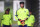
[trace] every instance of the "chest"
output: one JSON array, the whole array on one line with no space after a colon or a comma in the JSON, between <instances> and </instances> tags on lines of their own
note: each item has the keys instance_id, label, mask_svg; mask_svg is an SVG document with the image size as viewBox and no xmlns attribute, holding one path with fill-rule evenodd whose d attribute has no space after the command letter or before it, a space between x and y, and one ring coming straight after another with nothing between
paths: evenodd
<instances>
[{"instance_id":1,"label":"chest","mask_svg":"<svg viewBox=\"0 0 40 27\"><path fill-rule=\"evenodd\" d=\"M5 19L10 19L11 17L9 15L5 15L4 18Z\"/></svg>"},{"instance_id":2,"label":"chest","mask_svg":"<svg viewBox=\"0 0 40 27\"><path fill-rule=\"evenodd\" d=\"M33 20L33 18L35 17L31 16L30 15L29 20Z\"/></svg>"},{"instance_id":3,"label":"chest","mask_svg":"<svg viewBox=\"0 0 40 27\"><path fill-rule=\"evenodd\" d=\"M26 14L28 12L25 10L19 10L18 13L21 14Z\"/></svg>"}]
</instances>

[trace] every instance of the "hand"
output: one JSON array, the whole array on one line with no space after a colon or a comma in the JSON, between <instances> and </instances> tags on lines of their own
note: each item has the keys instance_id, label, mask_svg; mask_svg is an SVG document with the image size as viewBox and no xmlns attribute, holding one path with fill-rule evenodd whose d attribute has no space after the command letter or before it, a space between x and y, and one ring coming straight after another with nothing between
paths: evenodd
<instances>
[{"instance_id":1,"label":"hand","mask_svg":"<svg viewBox=\"0 0 40 27\"><path fill-rule=\"evenodd\" d=\"M24 27L25 21L22 26Z\"/></svg>"},{"instance_id":2,"label":"hand","mask_svg":"<svg viewBox=\"0 0 40 27\"><path fill-rule=\"evenodd\" d=\"M21 23L21 24L25 24L25 23L24 19Z\"/></svg>"},{"instance_id":3,"label":"hand","mask_svg":"<svg viewBox=\"0 0 40 27\"><path fill-rule=\"evenodd\" d=\"M27 18L23 19L25 20L29 19Z\"/></svg>"}]
</instances>

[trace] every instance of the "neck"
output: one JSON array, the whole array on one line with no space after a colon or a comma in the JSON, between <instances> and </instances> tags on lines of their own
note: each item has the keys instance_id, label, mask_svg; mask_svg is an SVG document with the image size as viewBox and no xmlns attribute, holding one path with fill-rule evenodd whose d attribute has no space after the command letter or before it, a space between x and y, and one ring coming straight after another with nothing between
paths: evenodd
<instances>
[{"instance_id":1,"label":"neck","mask_svg":"<svg viewBox=\"0 0 40 27\"><path fill-rule=\"evenodd\" d=\"M23 8L25 7L20 7Z\"/></svg>"},{"instance_id":2,"label":"neck","mask_svg":"<svg viewBox=\"0 0 40 27\"><path fill-rule=\"evenodd\" d=\"M23 8L25 7L20 7Z\"/></svg>"}]
</instances>

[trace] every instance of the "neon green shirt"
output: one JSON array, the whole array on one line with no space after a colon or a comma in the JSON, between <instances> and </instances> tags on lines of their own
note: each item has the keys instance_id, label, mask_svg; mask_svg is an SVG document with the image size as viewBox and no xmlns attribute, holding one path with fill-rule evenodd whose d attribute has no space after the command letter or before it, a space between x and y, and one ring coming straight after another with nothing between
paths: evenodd
<instances>
[{"instance_id":1,"label":"neon green shirt","mask_svg":"<svg viewBox=\"0 0 40 27\"><path fill-rule=\"evenodd\" d=\"M5 14L4 16L3 14L2 23L1 21L1 26L4 25L11 25L12 23L11 19L11 15L9 14Z\"/></svg>"},{"instance_id":2,"label":"neon green shirt","mask_svg":"<svg viewBox=\"0 0 40 27\"><path fill-rule=\"evenodd\" d=\"M24 8L19 8L21 9L17 10L16 14L14 15L18 14L16 15L19 15L17 17L15 16L15 18L17 21L18 19L18 18L22 20L24 20L24 19L29 17L29 10ZM18 23L18 25L22 25L19 20ZM26 25L26 20L25 23Z\"/></svg>"},{"instance_id":3,"label":"neon green shirt","mask_svg":"<svg viewBox=\"0 0 40 27\"><path fill-rule=\"evenodd\" d=\"M30 18L29 16L27 25L30 26L34 26L32 25L33 23L34 25L35 19L34 15L30 15Z\"/></svg>"}]
</instances>

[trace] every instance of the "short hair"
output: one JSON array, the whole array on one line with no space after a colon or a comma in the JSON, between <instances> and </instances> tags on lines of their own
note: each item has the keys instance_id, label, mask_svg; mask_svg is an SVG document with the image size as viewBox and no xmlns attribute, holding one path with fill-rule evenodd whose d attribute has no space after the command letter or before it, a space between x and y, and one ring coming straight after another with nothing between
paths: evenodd
<instances>
[{"instance_id":1,"label":"short hair","mask_svg":"<svg viewBox=\"0 0 40 27\"><path fill-rule=\"evenodd\" d=\"M7 8L5 11L5 15L7 10L9 12L10 10L10 8ZM8 14L9 14L9 13L8 13Z\"/></svg>"},{"instance_id":2,"label":"short hair","mask_svg":"<svg viewBox=\"0 0 40 27\"><path fill-rule=\"evenodd\" d=\"M7 8L6 11L10 11L10 8Z\"/></svg>"},{"instance_id":3,"label":"short hair","mask_svg":"<svg viewBox=\"0 0 40 27\"><path fill-rule=\"evenodd\" d=\"M30 9L29 12L32 12Z\"/></svg>"},{"instance_id":4,"label":"short hair","mask_svg":"<svg viewBox=\"0 0 40 27\"><path fill-rule=\"evenodd\" d=\"M24 4L24 2L20 2L20 4Z\"/></svg>"}]
</instances>

